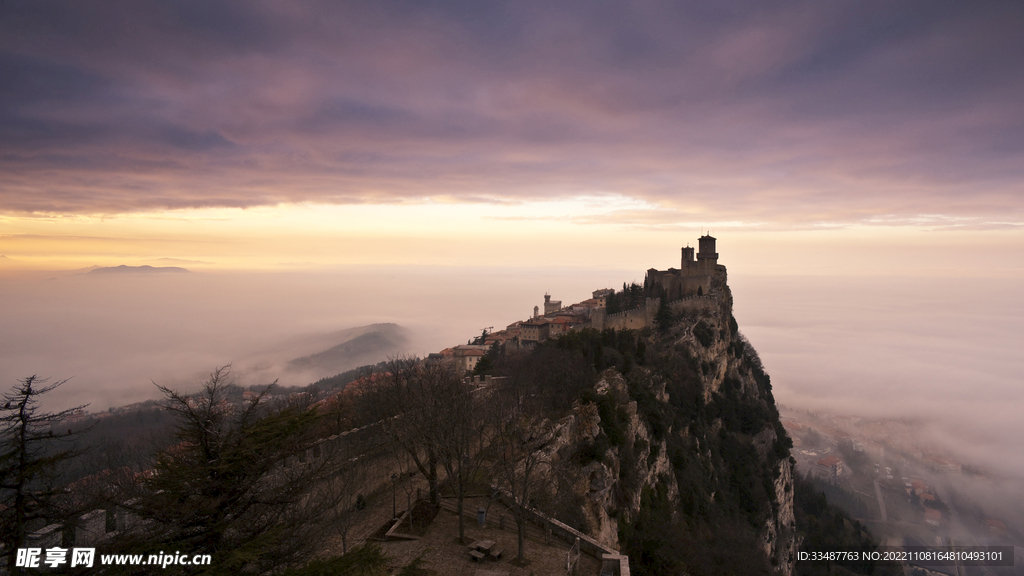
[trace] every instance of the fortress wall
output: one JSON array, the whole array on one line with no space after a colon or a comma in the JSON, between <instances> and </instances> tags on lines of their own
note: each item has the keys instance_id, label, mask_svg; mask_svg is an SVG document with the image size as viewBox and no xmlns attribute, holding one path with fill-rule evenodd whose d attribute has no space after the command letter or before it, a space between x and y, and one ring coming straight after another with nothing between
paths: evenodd
<instances>
[{"instance_id":1,"label":"fortress wall","mask_svg":"<svg viewBox=\"0 0 1024 576\"><path fill-rule=\"evenodd\" d=\"M611 315L605 317L604 328L612 328L617 330L626 329L639 329L647 326L647 316L645 308L638 308Z\"/></svg>"},{"instance_id":2,"label":"fortress wall","mask_svg":"<svg viewBox=\"0 0 1024 576\"><path fill-rule=\"evenodd\" d=\"M636 308L613 314L606 314L603 309L596 310L592 316L590 322L580 326L580 328L592 328L600 330L607 328L618 329L639 329L654 325L654 319L660 304L660 298L648 298L644 305ZM718 297L712 293L699 296L695 295L688 296L668 303L669 310L674 313L681 313L685 315L693 315L705 311L712 311L719 305Z\"/></svg>"},{"instance_id":3,"label":"fortress wall","mask_svg":"<svg viewBox=\"0 0 1024 576\"><path fill-rule=\"evenodd\" d=\"M672 302L668 303L669 310L674 313L681 313L689 315L695 314L707 310L713 310L718 304L718 300L716 296L712 295L705 295L703 296L692 296Z\"/></svg>"},{"instance_id":4,"label":"fortress wall","mask_svg":"<svg viewBox=\"0 0 1024 576\"><path fill-rule=\"evenodd\" d=\"M648 270L645 285L647 294L658 294L657 288L661 288L671 301L697 294L698 290L705 294L712 289L712 275L705 270L693 268L681 271L672 269L666 271Z\"/></svg>"},{"instance_id":5,"label":"fortress wall","mask_svg":"<svg viewBox=\"0 0 1024 576\"><path fill-rule=\"evenodd\" d=\"M647 298L643 306L621 312L604 316L603 328L624 329L640 329L652 325L660 303L660 298Z\"/></svg>"},{"instance_id":6,"label":"fortress wall","mask_svg":"<svg viewBox=\"0 0 1024 576\"><path fill-rule=\"evenodd\" d=\"M402 472L397 465L392 455L384 451L377 451L345 459L337 464L339 466L352 467L345 471L339 472L339 476L346 484L346 490L353 494L361 494L368 499L373 494L392 490L392 484L391 475ZM409 486L409 476L400 476L397 483L397 501L399 509L405 508L406 500L403 496L407 493L405 491Z\"/></svg>"},{"instance_id":7,"label":"fortress wall","mask_svg":"<svg viewBox=\"0 0 1024 576\"><path fill-rule=\"evenodd\" d=\"M338 437L340 440L335 440L339 448L343 447L347 452L355 454L361 454L375 450L381 445L384 432L382 421L359 428L357 428L341 433Z\"/></svg>"}]
</instances>

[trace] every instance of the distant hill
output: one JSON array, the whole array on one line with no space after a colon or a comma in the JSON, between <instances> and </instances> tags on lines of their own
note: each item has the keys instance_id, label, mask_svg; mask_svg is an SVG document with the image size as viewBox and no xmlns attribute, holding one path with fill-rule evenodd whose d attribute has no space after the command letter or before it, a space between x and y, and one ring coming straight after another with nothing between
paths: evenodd
<instances>
[{"instance_id":1,"label":"distant hill","mask_svg":"<svg viewBox=\"0 0 1024 576\"><path fill-rule=\"evenodd\" d=\"M154 267L149 265L135 266L120 265L115 267L102 267L91 270L88 274L135 274L139 273L144 274L167 273L186 273L191 272L184 268L171 266L163 267Z\"/></svg>"},{"instance_id":2,"label":"distant hill","mask_svg":"<svg viewBox=\"0 0 1024 576\"><path fill-rule=\"evenodd\" d=\"M208 265L214 264L213 262L207 261L185 259L164 257L151 260L152 262L160 264L185 264Z\"/></svg>"},{"instance_id":3,"label":"distant hill","mask_svg":"<svg viewBox=\"0 0 1024 576\"><path fill-rule=\"evenodd\" d=\"M367 326L335 333L337 338L344 338L341 342L323 351L291 360L288 364L290 370L312 371L321 374L336 374L360 366L377 363L389 355L400 353L407 348L408 340L408 331L397 324L387 323Z\"/></svg>"}]
</instances>

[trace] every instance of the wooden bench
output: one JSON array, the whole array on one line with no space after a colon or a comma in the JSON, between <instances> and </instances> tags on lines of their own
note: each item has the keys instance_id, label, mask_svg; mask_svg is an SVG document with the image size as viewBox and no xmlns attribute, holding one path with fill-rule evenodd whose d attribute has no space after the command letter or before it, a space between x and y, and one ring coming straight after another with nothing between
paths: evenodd
<instances>
[{"instance_id":1,"label":"wooden bench","mask_svg":"<svg viewBox=\"0 0 1024 576\"><path fill-rule=\"evenodd\" d=\"M484 559L485 555L477 550L470 550L469 553L473 560L478 562Z\"/></svg>"},{"instance_id":2,"label":"wooden bench","mask_svg":"<svg viewBox=\"0 0 1024 576\"><path fill-rule=\"evenodd\" d=\"M503 552L503 549L497 546L491 548L488 555L491 559L496 561L500 559Z\"/></svg>"}]
</instances>

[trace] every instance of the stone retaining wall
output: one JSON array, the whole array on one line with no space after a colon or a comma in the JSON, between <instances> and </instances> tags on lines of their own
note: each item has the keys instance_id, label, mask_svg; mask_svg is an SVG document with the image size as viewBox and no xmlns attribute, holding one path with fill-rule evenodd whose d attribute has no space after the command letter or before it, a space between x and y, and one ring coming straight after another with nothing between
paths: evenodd
<instances>
[{"instance_id":1,"label":"stone retaining wall","mask_svg":"<svg viewBox=\"0 0 1024 576\"><path fill-rule=\"evenodd\" d=\"M618 551L605 546L588 536L569 526L530 507L523 506L527 520L550 532L554 536L572 545L578 538L580 543L580 551L600 561L609 561L618 564L617 576L630 576L629 561L628 556L622 555ZM515 510L518 506L510 494L503 490L497 490L498 499L511 510Z\"/></svg>"}]
</instances>

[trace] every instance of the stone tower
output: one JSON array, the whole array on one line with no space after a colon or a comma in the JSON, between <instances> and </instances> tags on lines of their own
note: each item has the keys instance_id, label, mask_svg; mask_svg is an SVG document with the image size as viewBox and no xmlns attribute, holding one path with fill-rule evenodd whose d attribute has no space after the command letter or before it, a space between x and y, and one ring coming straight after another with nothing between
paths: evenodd
<instances>
[{"instance_id":1,"label":"stone tower","mask_svg":"<svg viewBox=\"0 0 1024 576\"><path fill-rule=\"evenodd\" d=\"M716 239L708 234L699 238L699 250L696 256L698 263L707 271L713 271L717 265L718 255L716 251Z\"/></svg>"},{"instance_id":2,"label":"stone tower","mask_svg":"<svg viewBox=\"0 0 1024 576\"><path fill-rule=\"evenodd\" d=\"M544 299L544 316L557 312L561 309L561 301L552 301L550 294L545 294Z\"/></svg>"},{"instance_id":3,"label":"stone tower","mask_svg":"<svg viewBox=\"0 0 1024 576\"><path fill-rule=\"evenodd\" d=\"M691 267L695 264L694 248L688 245L682 248L681 269L685 270Z\"/></svg>"},{"instance_id":4,"label":"stone tower","mask_svg":"<svg viewBox=\"0 0 1024 576\"><path fill-rule=\"evenodd\" d=\"M718 263L718 254L716 250L716 239L709 234L699 237L698 250L695 255L695 248L688 245L681 249L681 266L678 270L673 268L663 271L651 268L647 272L644 285L647 298L668 298L668 303L685 298L712 293L714 280L724 286L726 279L726 268Z\"/></svg>"}]
</instances>

